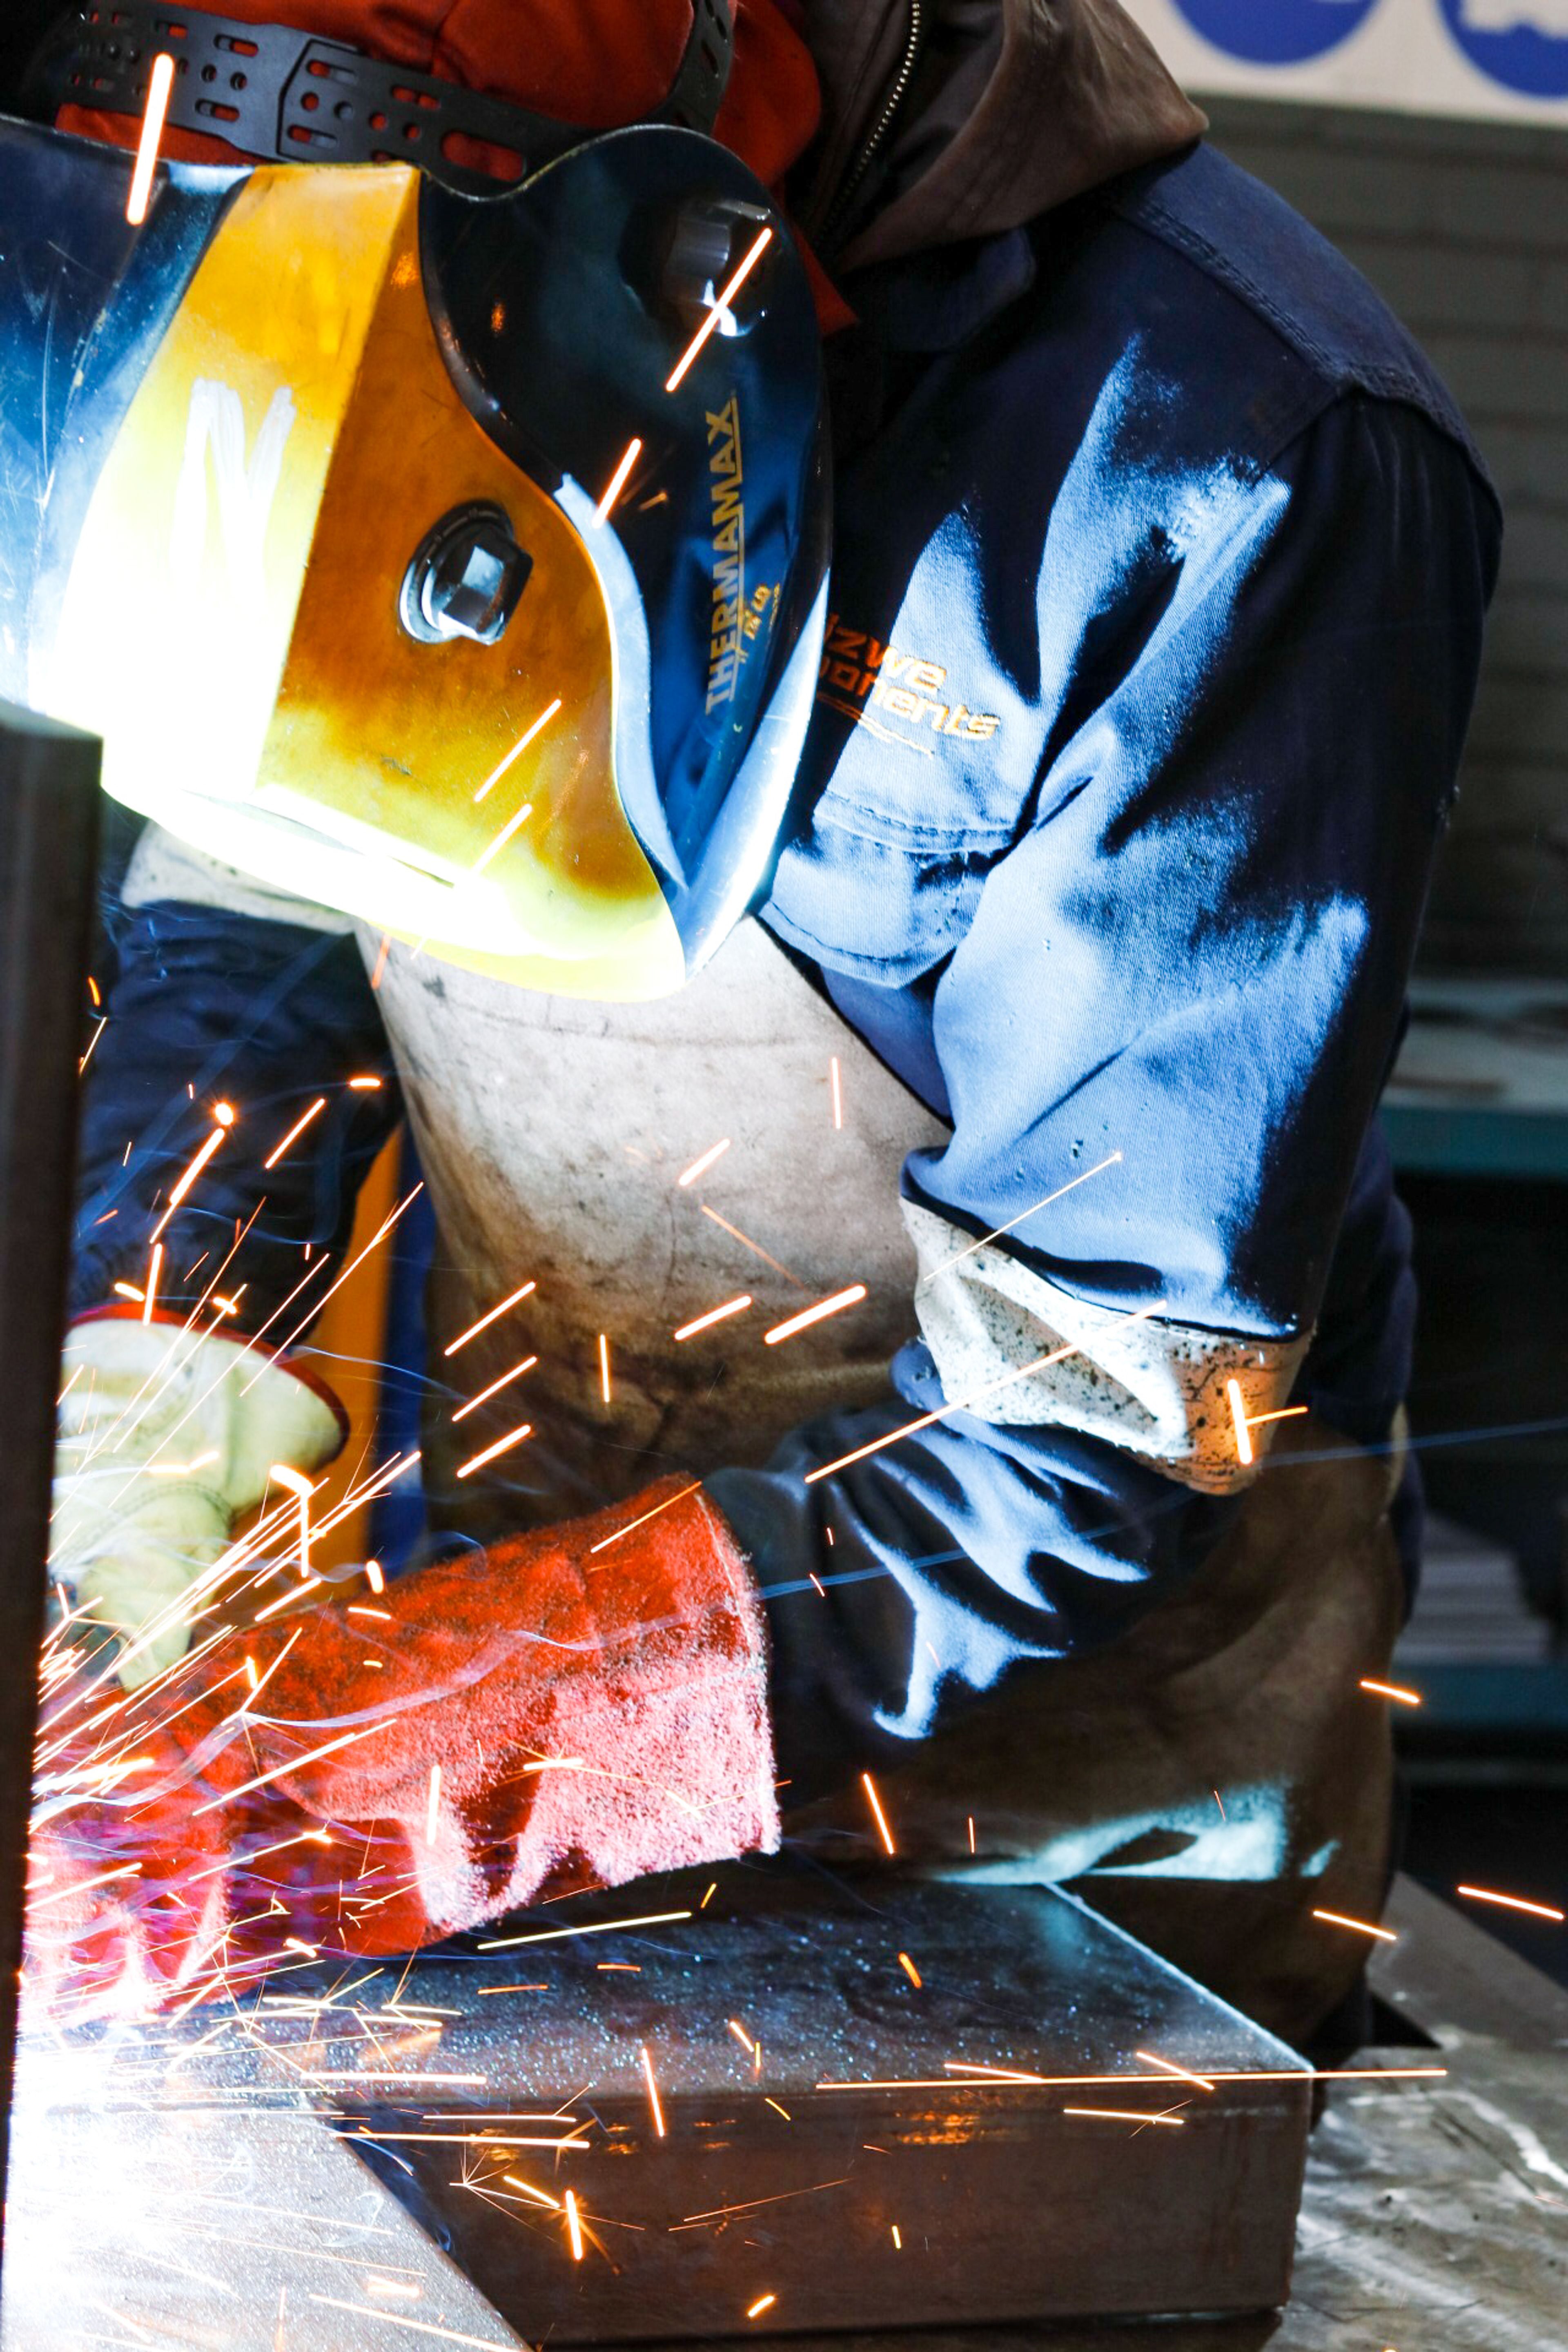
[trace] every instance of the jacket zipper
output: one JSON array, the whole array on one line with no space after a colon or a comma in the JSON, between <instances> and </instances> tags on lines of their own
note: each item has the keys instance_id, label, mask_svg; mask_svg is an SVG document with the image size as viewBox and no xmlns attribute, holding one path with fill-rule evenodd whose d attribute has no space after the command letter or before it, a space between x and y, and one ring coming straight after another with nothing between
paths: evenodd
<instances>
[{"instance_id":1,"label":"jacket zipper","mask_svg":"<svg viewBox=\"0 0 1568 2352\"><path fill-rule=\"evenodd\" d=\"M909 0L910 25L903 56L881 112L834 198L819 233L825 244L850 204L866 173L885 142L908 91L917 63L923 36L922 0Z\"/></svg>"}]
</instances>

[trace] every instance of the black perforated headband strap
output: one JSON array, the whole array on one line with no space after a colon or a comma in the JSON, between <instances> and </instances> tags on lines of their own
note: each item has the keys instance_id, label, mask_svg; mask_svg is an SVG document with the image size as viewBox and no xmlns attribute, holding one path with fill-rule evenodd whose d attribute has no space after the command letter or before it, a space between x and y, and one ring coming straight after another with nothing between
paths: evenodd
<instances>
[{"instance_id":1,"label":"black perforated headband strap","mask_svg":"<svg viewBox=\"0 0 1568 2352\"><path fill-rule=\"evenodd\" d=\"M595 134L442 79L379 62L343 44L311 38L290 26L252 24L169 5L169 0L106 0L106 5L72 10L50 42L54 101L135 116L143 112L153 58L164 51L176 60L167 121L183 129L216 135L260 160L353 163L392 160L415 163L459 193L494 194L497 179L447 152L454 142L480 142L519 158L519 171L530 171ZM671 89L650 119L710 134L723 97L733 51L730 0L693 0L692 27Z\"/></svg>"}]
</instances>

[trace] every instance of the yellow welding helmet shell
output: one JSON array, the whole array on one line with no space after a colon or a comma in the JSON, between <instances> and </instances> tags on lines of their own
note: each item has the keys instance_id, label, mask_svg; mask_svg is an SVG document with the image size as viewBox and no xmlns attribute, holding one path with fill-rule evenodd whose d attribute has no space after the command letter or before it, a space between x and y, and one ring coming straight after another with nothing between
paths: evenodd
<instances>
[{"instance_id":1,"label":"yellow welding helmet shell","mask_svg":"<svg viewBox=\"0 0 1568 2352\"><path fill-rule=\"evenodd\" d=\"M399 163L164 172L164 252L145 252L105 384L72 387L89 425L68 542L40 566L27 698L103 736L105 788L124 803L241 873L343 911L443 958L560 992L628 999L673 990L710 954L763 883L787 805L816 677L827 549L816 332L804 271L765 194L730 154L694 133L652 126L596 138L502 196L462 196ZM751 254L746 287L721 313L714 275Z\"/></svg>"}]
</instances>

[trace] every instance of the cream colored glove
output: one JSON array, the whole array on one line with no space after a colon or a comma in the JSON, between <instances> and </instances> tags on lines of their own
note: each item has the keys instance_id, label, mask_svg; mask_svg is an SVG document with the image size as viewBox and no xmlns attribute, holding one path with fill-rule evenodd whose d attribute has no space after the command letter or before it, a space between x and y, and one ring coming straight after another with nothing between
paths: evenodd
<instances>
[{"instance_id":1,"label":"cream colored glove","mask_svg":"<svg viewBox=\"0 0 1568 2352\"><path fill-rule=\"evenodd\" d=\"M179 1325L107 1316L79 1323L68 1336L57 1436L50 1568L89 1617L119 1633L124 1645L120 1679L129 1690L152 1679L183 1655L190 1637L186 1597L229 1546L237 1520L261 1502L273 1464L312 1473L337 1454L346 1436L346 1420L330 1393L235 1339L185 1332Z\"/></svg>"}]
</instances>

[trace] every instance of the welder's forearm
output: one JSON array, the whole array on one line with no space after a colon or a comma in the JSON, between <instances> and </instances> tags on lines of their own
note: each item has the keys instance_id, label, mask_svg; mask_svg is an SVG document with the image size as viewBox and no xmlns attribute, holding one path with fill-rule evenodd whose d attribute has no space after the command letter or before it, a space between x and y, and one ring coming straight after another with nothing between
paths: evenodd
<instances>
[{"instance_id":1,"label":"welder's forearm","mask_svg":"<svg viewBox=\"0 0 1568 2352\"><path fill-rule=\"evenodd\" d=\"M227 1328L256 1332L319 1261L342 1248L360 1182L399 1116L399 1097L374 996L353 940L197 906L160 902L121 911L119 971L86 1076L79 1160L78 1232L71 1286L72 1312L82 1313L113 1301L116 1284L145 1288L155 1228L227 1107L235 1114L162 1234L157 1303L185 1313L211 1288L238 1305ZM291 1128L303 1121L294 1143L279 1152Z\"/></svg>"},{"instance_id":2,"label":"welder's forearm","mask_svg":"<svg viewBox=\"0 0 1568 2352\"><path fill-rule=\"evenodd\" d=\"M767 1608L772 1653L770 1685L779 1764L795 1804L897 1756L989 1692L1020 1662L1079 1654L1113 1638L1194 1573L1228 1523L1235 1503L1194 1495L1108 1444L1056 1429L1002 1429L956 1415L808 1484L810 1473L907 1423L919 1409L895 1394L883 1406L822 1418L788 1438L765 1470L722 1469L704 1480L747 1556Z\"/></svg>"}]
</instances>

